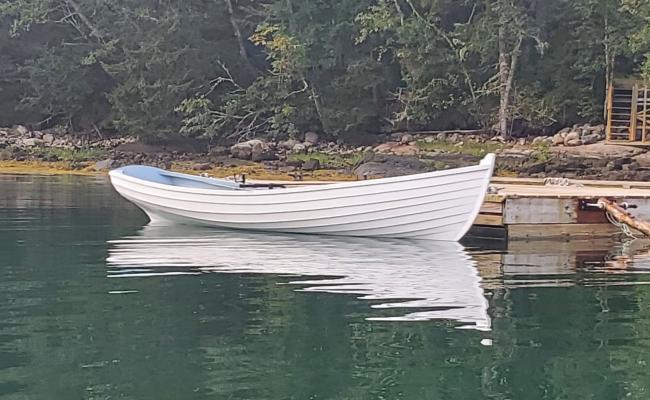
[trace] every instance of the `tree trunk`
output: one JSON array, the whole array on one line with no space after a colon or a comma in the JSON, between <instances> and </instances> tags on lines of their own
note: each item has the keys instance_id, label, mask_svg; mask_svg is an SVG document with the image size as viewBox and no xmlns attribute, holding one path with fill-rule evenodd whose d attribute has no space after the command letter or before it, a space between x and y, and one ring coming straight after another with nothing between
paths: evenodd
<instances>
[{"instance_id":1,"label":"tree trunk","mask_svg":"<svg viewBox=\"0 0 650 400\"><path fill-rule=\"evenodd\" d=\"M523 39L522 34L517 37L513 48L509 49L508 44L507 32L505 27L506 21L502 21L498 31L499 53L499 73L500 93L499 122L499 133L502 137L506 138L510 136L510 130L508 127L510 116L510 111L511 95L520 52Z\"/></svg>"},{"instance_id":2,"label":"tree trunk","mask_svg":"<svg viewBox=\"0 0 650 400\"><path fill-rule=\"evenodd\" d=\"M233 30L234 35L237 41L239 49L239 54L247 69L253 76L257 74L257 71L250 61L245 45L245 41L242 34L234 14L234 8L231 0L225 0L227 7L229 15L230 22Z\"/></svg>"},{"instance_id":3,"label":"tree trunk","mask_svg":"<svg viewBox=\"0 0 650 400\"><path fill-rule=\"evenodd\" d=\"M509 90L508 85L509 77L511 73L509 69L510 65L508 61L506 30L503 21L498 28L499 61L499 79L500 103L498 119L499 134L504 138L509 136L508 127Z\"/></svg>"},{"instance_id":4,"label":"tree trunk","mask_svg":"<svg viewBox=\"0 0 650 400\"><path fill-rule=\"evenodd\" d=\"M66 4L68 4L74 11L79 18L83 23L89 29L91 36L94 36L99 42L103 42L103 37L101 34L83 12L80 5L75 2L77 1L71 0L65 0Z\"/></svg>"}]
</instances>

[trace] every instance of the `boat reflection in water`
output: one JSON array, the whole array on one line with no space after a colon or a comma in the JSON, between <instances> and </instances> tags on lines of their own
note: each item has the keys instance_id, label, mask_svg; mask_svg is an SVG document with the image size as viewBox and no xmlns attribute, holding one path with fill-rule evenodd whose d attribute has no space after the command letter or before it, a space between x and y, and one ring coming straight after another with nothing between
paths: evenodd
<instances>
[{"instance_id":1,"label":"boat reflection in water","mask_svg":"<svg viewBox=\"0 0 650 400\"><path fill-rule=\"evenodd\" d=\"M461 323L460 328L490 330L488 304L480 284L481 280L472 259L459 244L450 242L416 241L397 239L381 239L237 232L183 226L165 227L146 226L137 235L110 242L107 262L110 277L145 277L167 275L217 273L270 274L297 277L289 282L299 286L301 291L352 294L359 295L361 299L371 300L373 308L411 310L398 316L369 316L368 320L394 321L449 320Z\"/></svg>"}]
</instances>

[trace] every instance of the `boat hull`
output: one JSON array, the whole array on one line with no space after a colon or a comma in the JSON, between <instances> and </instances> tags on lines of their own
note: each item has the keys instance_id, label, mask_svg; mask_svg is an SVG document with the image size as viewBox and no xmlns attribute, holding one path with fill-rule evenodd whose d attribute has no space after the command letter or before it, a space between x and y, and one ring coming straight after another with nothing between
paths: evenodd
<instances>
[{"instance_id":1,"label":"boat hull","mask_svg":"<svg viewBox=\"0 0 650 400\"><path fill-rule=\"evenodd\" d=\"M183 187L156 182L128 175L123 169L111 171L110 179L117 192L144 210L153 224L193 224L245 230L368 237L383 237L457 241L465 235L478 213L485 196L494 165L494 155L487 155L480 165L450 170L392 178L318 186L265 190L219 190L197 187Z\"/></svg>"}]
</instances>

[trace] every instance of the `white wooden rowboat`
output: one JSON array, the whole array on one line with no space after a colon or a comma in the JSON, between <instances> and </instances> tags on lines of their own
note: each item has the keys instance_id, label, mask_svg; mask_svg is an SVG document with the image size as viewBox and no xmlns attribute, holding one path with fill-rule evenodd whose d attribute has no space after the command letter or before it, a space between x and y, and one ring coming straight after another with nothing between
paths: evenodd
<instances>
[{"instance_id":1,"label":"white wooden rowboat","mask_svg":"<svg viewBox=\"0 0 650 400\"><path fill-rule=\"evenodd\" d=\"M457 241L466 234L479 212L493 171L496 156L489 154L476 166L406 176L305 187L285 188L253 188L231 181L180 174L145 166L127 166L110 172L111 183L119 193L145 211L154 225L178 224L194 224L248 230L368 237L406 238Z\"/></svg>"}]
</instances>

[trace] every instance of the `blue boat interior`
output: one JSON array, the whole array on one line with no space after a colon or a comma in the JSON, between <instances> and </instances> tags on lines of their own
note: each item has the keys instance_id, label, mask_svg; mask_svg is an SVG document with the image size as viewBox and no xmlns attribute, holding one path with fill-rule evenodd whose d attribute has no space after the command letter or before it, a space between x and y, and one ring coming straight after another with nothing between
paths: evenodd
<instances>
[{"instance_id":1,"label":"blue boat interior","mask_svg":"<svg viewBox=\"0 0 650 400\"><path fill-rule=\"evenodd\" d=\"M172 172L153 167L134 165L120 168L116 171L121 172L126 175L139 179L155 183L180 187L223 190L240 190L240 183L219 179L189 175Z\"/></svg>"}]
</instances>

